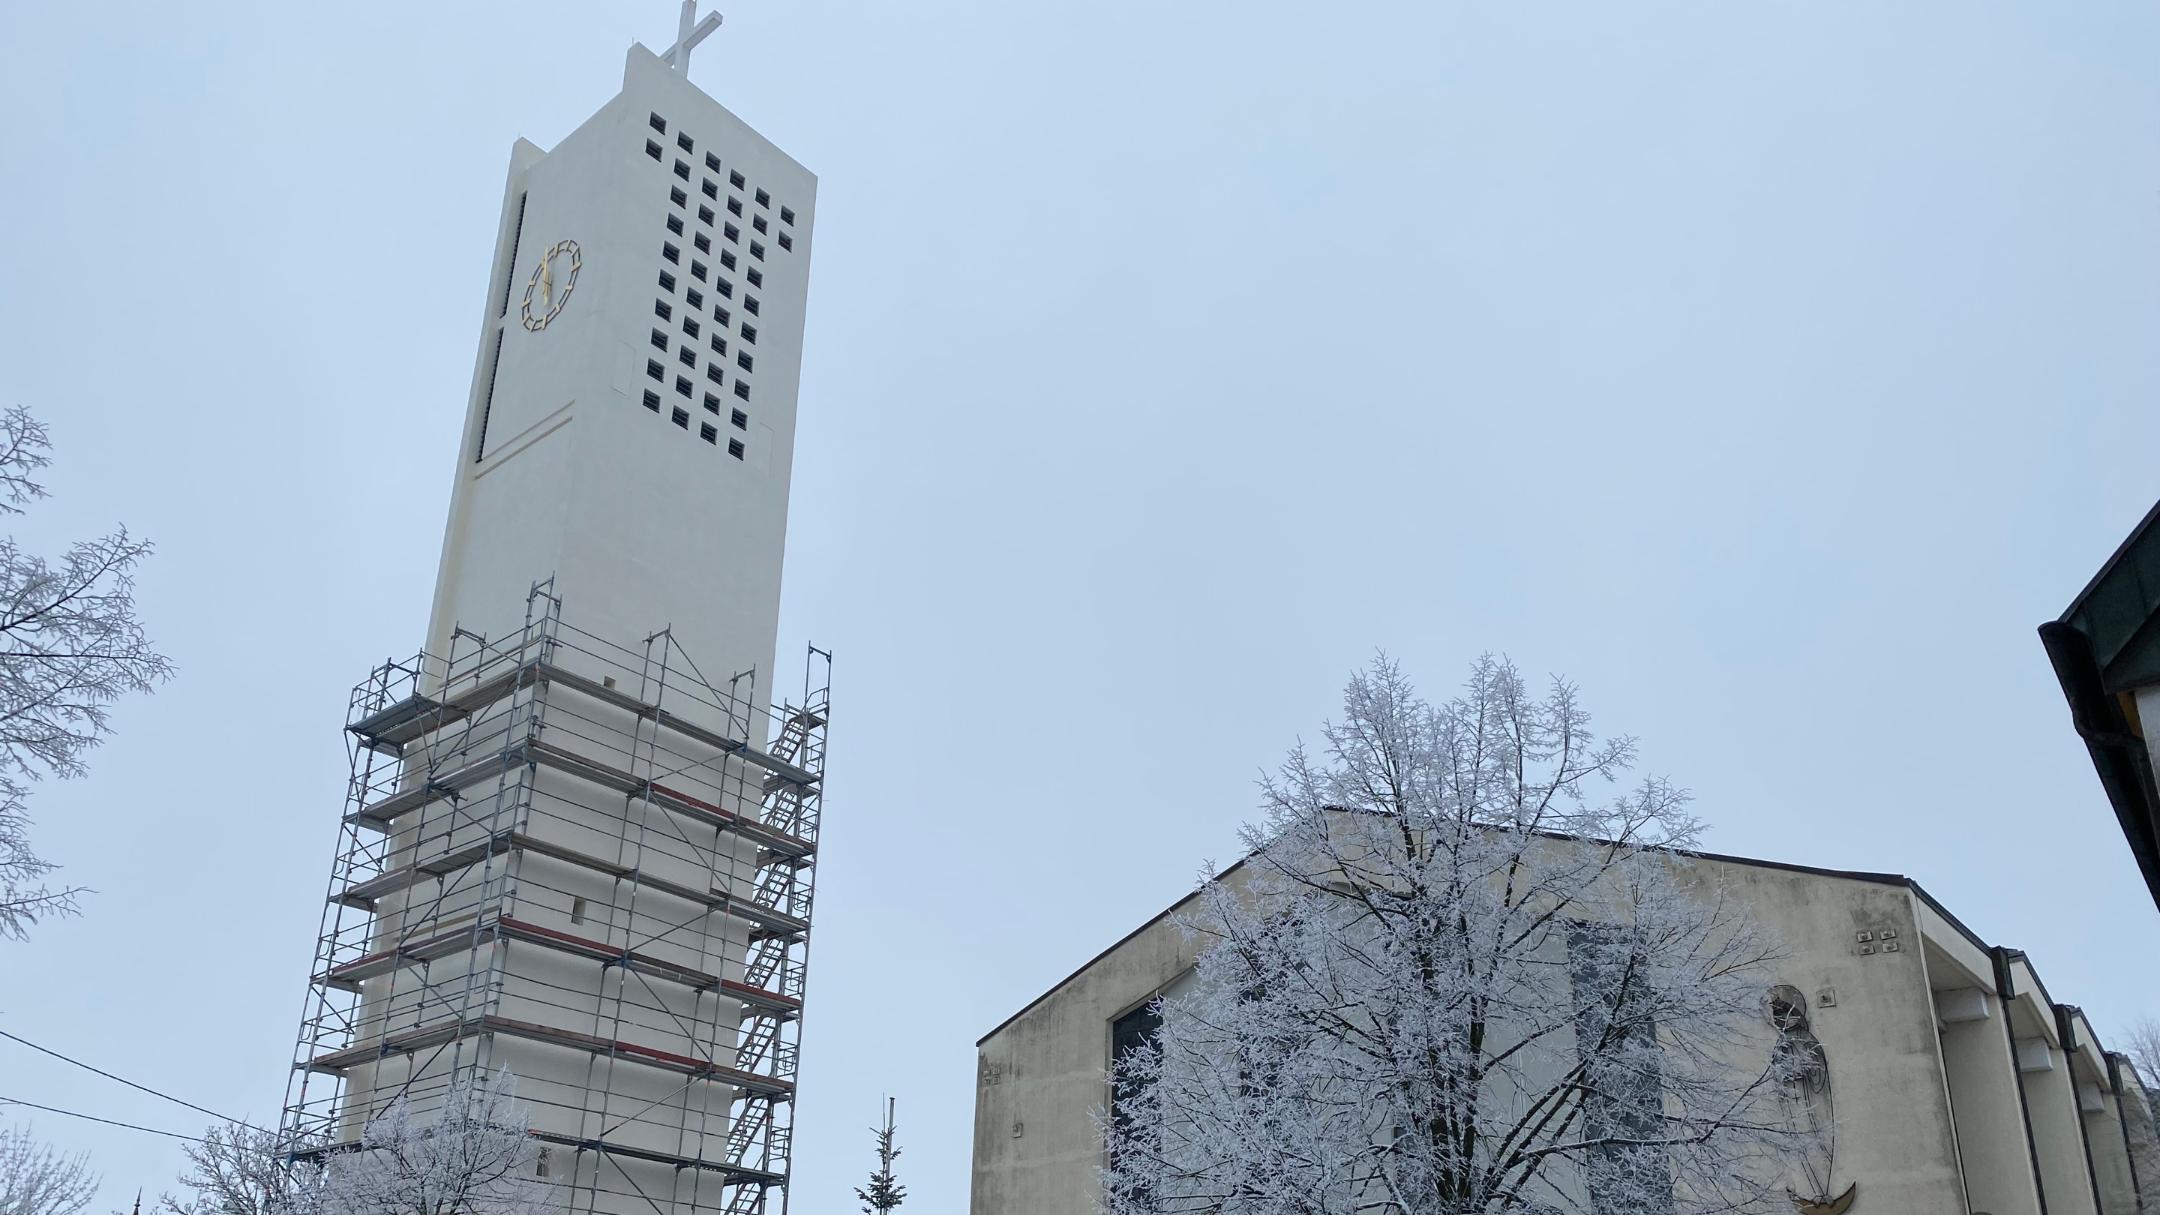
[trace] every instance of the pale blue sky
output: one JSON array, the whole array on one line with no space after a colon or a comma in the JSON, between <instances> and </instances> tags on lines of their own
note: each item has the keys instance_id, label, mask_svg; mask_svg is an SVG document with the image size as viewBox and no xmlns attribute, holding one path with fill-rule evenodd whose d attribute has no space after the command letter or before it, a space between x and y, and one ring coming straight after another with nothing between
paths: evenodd
<instances>
[{"instance_id":1,"label":"pale blue sky","mask_svg":"<svg viewBox=\"0 0 2160 1215\"><path fill-rule=\"evenodd\" d=\"M898 1095L911 1211L964 1209L977 1035L1187 889L1204 858L1229 859L1258 771L1330 712L1344 674L1384 645L1437 693L1482 649L1576 678L1603 726L1640 735L1647 766L1695 789L1717 850L1913 875L1990 940L2030 950L2051 991L2107 1030L2160 1008L2154 917L2035 639L2160 491L2160 17L2148 3L1049 4L744 0L695 60L694 79L822 177L781 647L813 638L839 655L795 1210L848 1210L881 1093ZM141 606L181 673L158 697L126 704L90 778L36 792L42 847L98 892L83 917L0 949L0 1026L220 1110L270 1120L279 1106L342 795L344 697L368 666L421 640L510 141L553 143L614 92L627 43L672 38L674 3L13 4L0 18L0 402L34 406L56 435L55 499L25 531L45 543L126 521L160 542ZM202 1119L0 1042L0 1093L185 1131ZM169 1182L178 1154L163 1141L40 1115L51 1138L96 1151L111 1204Z\"/></svg>"}]
</instances>

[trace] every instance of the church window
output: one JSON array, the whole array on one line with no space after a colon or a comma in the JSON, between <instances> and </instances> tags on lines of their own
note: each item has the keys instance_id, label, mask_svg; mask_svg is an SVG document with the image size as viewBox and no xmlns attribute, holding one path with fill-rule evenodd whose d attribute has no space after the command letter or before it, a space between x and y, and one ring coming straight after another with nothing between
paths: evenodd
<instances>
[{"instance_id":1,"label":"church window","mask_svg":"<svg viewBox=\"0 0 2160 1215\"><path fill-rule=\"evenodd\" d=\"M741 340L748 344L755 344L757 333L756 328L746 323L740 329Z\"/></svg>"},{"instance_id":2,"label":"church window","mask_svg":"<svg viewBox=\"0 0 2160 1215\"><path fill-rule=\"evenodd\" d=\"M715 216L711 208L700 204L697 214L700 224L710 225L714 222Z\"/></svg>"},{"instance_id":3,"label":"church window","mask_svg":"<svg viewBox=\"0 0 2160 1215\"><path fill-rule=\"evenodd\" d=\"M687 377L678 376L675 381L675 389L678 394L687 398L693 396L693 384Z\"/></svg>"},{"instance_id":4,"label":"church window","mask_svg":"<svg viewBox=\"0 0 2160 1215\"><path fill-rule=\"evenodd\" d=\"M686 345L678 349L678 361L684 365L694 368L696 364L696 352L690 346Z\"/></svg>"},{"instance_id":5,"label":"church window","mask_svg":"<svg viewBox=\"0 0 2160 1215\"><path fill-rule=\"evenodd\" d=\"M759 207L767 207L770 203L770 195L763 189L758 189L754 194L755 201Z\"/></svg>"},{"instance_id":6,"label":"church window","mask_svg":"<svg viewBox=\"0 0 2160 1215\"><path fill-rule=\"evenodd\" d=\"M670 232L679 235L683 233L685 226L682 218L678 215L669 215L666 220L666 226Z\"/></svg>"},{"instance_id":7,"label":"church window","mask_svg":"<svg viewBox=\"0 0 2160 1215\"><path fill-rule=\"evenodd\" d=\"M679 247L671 243L663 243L663 258L671 263L679 263L680 257Z\"/></svg>"},{"instance_id":8,"label":"church window","mask_svg":"<svg viewBox=\"0 0 2160 1215\"><path fill-rule=\"evenodd\" d=\"M754 371L754 361L751 355L745 351L737 351L736 364L745 372Z\"/></svg>"},{"instance_id":9,"label":"church window","mask_svg":"<svg viewBox=\"0 0 2160 1215\"><path fill-rule=\"evenodd\" d=\"M651 331L650 338L651 344L657 349L664 351L668 349L669 340L667 334L656 328Z\"/></svg>"},{"instance_id":10,"label":"church window","mask_svg":"<svg viewBox=\"0 0 2160 1215\"><path fill-rule=\"evenodd\" d=\"M660 407L661 399L658 393L646 389L643 394L643 403L646 408L657 412Z\"/></svg>"},{"instance_id":11,"label":"church window","mask_svg":"<svg viewBox=\"0 0 2160 1215\"><path fill-rule=\"evenodd\" d=\"M666 300L656 300L654 308L655 315L664 320L671 319L672 315L672 307Z\"/></svg>"},{"instance_id":12,"label":"church window","mask_svg":"<svg viewBox=\"0 0 2160 1215\"><path fill-rule=\"evenodd\" d=\"M1627 926L1570 920L1566 925L1567 962L1575 1005L1575 1029L1578 1043L1602 1043L1602 1048L1580 1050L1583 1089L1582 1121L1585 1133L1603 1141L1583 1162L1584 1178L1594 1205L1604 1209L1624 1193L1649 1199L1644 1209L1673 1209L1672 1180L1664 1146L1653 1143L1664 1123L1662 1077L1655 1021L1639 984L1626 981L1644 965L1645 941Z\"/></svg>"},{"instance_id":13,"label":"church window","mask_svg":"<svg viewBox=\"0 0 2160 1215\"><path fill-rule=\"evenodd\" d=\"M760 242L752 241L749 246L750 252L754 259L763 260L765 253L765 248Z\"/></svg>"},{"instance_id":14,"label":"church window","mask_svg":"<svg viewBox=\"0 0 2160 1215\"><path fill-rule=\"evenodd\" d=\"M694 151L694 142L686 132L679 132L677 140L678 147L687 152Z\"/></svg>"},{"instance_id":15,"label":"church window","mask_svg":"<svg viewBox=\"0 0 2160 1215\"><path fill-rule=\"evenodd\" d=\"M748 383L738 378L734 385L734 392L737 397L746 401L750 399L750 391Z\"/></svg>"},{"instance_id":16,"label":"church window","mask_svg":"<svg viewBox=\"0 0 2160 1215\"><path fill-rule=\"evenodd\" d=\"M708 171L719 172L721 168L721 163L719 158L715 154L708 152L705 158L705 166Z\"/></svg>"},{"instance_id":17,"label":"church window","mask_svg":"<svg viewBox=\"0 0 2160 1215\"><path fill-rule=\"evenodd\" d=\"M738 171L730 172L730 182L731 186L737 189L743 188L746 183L744 176Z\"/></svg>"},{"instance_id":18,"label":"church window","mask_svg":"<svg viewBox=\"0 0 2160 1215\"><path fill-rule=\"evenodd\" d=\"M723 234L726 239L731 242L739 242L740 236L740 231L738 227L731 223L723 224Z\"/></svg>"},{"instance_id":19,"label":"church window","mask_svg":"<svg viewBox=\"0 0 2160 1215\"><path fill-rule=\"evenodd\" d=\"M795 222L795 215L791 208L782 206L780 209L780 218L783 223L791 225Z\"/></svg>"},{"instance_id":20,"label":"church window","mask_svg":"<svg viewBox=\"0 0 2160 1215\"><path fill-rule=\"evenodd\" d=\"M764 233L768 232L769 228L768 222L765 216L761 214L753 217L752 224L754 230L760 233Z\"/></svg>"},{"instance_id":21,"label":"church window","mask_svg":"<svg viewBox=\"0 0 2160 1215\"><path fill-rule=\"evenodd\" d=\"M716 443L718 430L710 423L700 423L700 438L709 443Z\"/></svg>"},{"instance_id":22,"label":"church window","mask_svg":"<svg viewBox=\"0 0 2160 1215\"><path fill-rule=\"evenodd\" d=\"M738 216L743 215L743 205L739 198L731 196L728 201L727 208L731 214Z\"/></svg>"},{"instance_id":23,"label":"church window","mask_svg":"<svg viewBox=\"0 0 2160 1215\"><path fill-rule=\"evenodd\" d=\"M783 250L792 250L792 238L790 234L786 232L780 232L777 237L777 242Z\"/></svg>"},{"instance_id":24,"label":"church window","mask_svg":"<svg viewBox=\"0 0 2160 1215\"><path fill-rule=\"evenodd\" d=\"M746 412L740 409L731 409L731 423L735 428L746 430L748 418Z\"/></svg>"},{"instance_id":25,"label":"church window","mask_svg":"<svg viewBox=\"0 0 2160 1215\"><path fill-rule=\"evenodd\" d=\"M689 420L689 412L681 407L674 407L671 414L671 420L679 427L687 429Z\"/></svg>"},{"instance_id":26,"label":"church window","mask_svg":"<svg viewBox=\"0 0 2160 1215\"><path fill-rule=\"evenodd\" d=\"M752 287L763 287L763 273L757 268L753 267L746 270L746 279Z\"/></svg>"},{"instance_id":27,"label":"church window","mask_svg":"<svg viewBox=\"0 0 2160 1215\"><path fill-rule=\"evenodd\" d=\"M1136 1052L1153 1042L1161 1028L1162 1018L1152 999L1111 1022L1110 1029L1110 1059L1113 1076L1119 1064ZM1145 1091L1129 1078L1114 1080L1110 1103L1113 1122L1121 1127L1128 1125L1133 1116L1134 1103Z\"/></svg>"},{"instance_id":28,"label":"church window","mask_svg":"<svg viewBox=\"0 0 2160 1215\"><path fill-rule=\"evenodd\" d=\"M667 121L656 113L650 113L649 118L649 126L658 133L665 133L667 129Z\"/></svg>"},{"instance_id":29,"label":"church window","mask_svg":"<svg viewBox=\"0 0 2160 1215\"><path fill-rule=\"evenodd\" d=\"M680 160L676 160L673 165L673 172L681 180L688 181L690 177L690 168L688 164Z\"/></svg>"},{"instance_id":30,"label":"church window","mask_svg":"<svg viewBox=\"0 0 2160 1215\"><path fill-rule=\"evenodd\" d=\"M663 289L671 292L675 290L676 280L672 274L662 271L659 275L658 280L659 284Z\"/></svg>"},{"instance_id":31,"label":"church window","mask_svg":"<svg viewBox=\"0 0 2160 1215\"><path fill-rule=\"evenodd\" d=\"M700 326L698 321L694 316L686 315L683 320L682 327L687 336L694 338L700 335Z\"/></svg>"},{"instance_id":32,"label":"church window","mask_svg":"<svg viewBox=\"0 0 2160 1215\"><path fill-rule=\"evenodd\" d=\"M665 381L665 367L659 361L649 359L646 366L646 372L651 379Z\"/></svg>"},{"instance_id":33,"label":"church window","mask_svg":"<svg viewBox=\"0 0 2160 1215\"><path fill-rule=\"evenodd\" d=\"M729 455L741 461L744 457L744 445L738 440L730 438L728 446Z\"/></svg>"},{"instance_id":34,"label":"church window","mask_svg":"<svg viewBox=\"0 0 2160 1215\"><path fill-rule=\"evenodd\" d=\"M663 149L657 141L647 140L646 145L646 154L657 162L663 158Z\"/></svg>"}]
</instances>

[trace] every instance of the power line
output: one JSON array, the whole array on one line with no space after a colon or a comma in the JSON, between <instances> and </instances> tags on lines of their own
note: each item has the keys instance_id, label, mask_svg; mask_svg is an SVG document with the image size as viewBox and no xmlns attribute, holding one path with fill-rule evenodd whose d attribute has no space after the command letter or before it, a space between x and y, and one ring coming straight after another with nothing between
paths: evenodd
<instances>
[{"instance_id":1,"label":"power line","mask_svg":"<svg viewBox=\"0 0 2160 1215\"><path fill-rule=\"evenodd\" d=\"M96 1116L8 1097L0 1096L0 1106L16 1105L136 1131L153 1134L195 1143L204 1142L200 1138L104 1118Z\"/></svg>"},{"instance_id":2,"label":"power line","mask_svg":"<svg viewBox=\"0 0 2160 1215\"><path fill-rule=\"evenodd\" d=\"M242 1120L232 1118L209 1109L134 1082L0 1029L0 1036L137 1090L211 1116L223 1122L234 1124L263 1133L262 1129Z\"/></svg>"}]
</instances>

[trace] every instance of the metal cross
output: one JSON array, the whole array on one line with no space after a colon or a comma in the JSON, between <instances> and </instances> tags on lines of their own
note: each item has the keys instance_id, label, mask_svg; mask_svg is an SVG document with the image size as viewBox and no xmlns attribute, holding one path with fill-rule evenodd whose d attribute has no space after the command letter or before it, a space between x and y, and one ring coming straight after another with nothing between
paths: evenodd
<instances>
[{"instance_id":1,"label":"metal cross","mask_svg":"<svg viewBox=\"0 0 2160 1215\"><path fill-rule=\"evenodd\" d=\"M717 12L706 15L701 21L696 14L697 0L682 0L677 41L661 57L674 69L686 75L692 49L718 29L722 22L722 16Z\"/></svg>"}]
</instances>

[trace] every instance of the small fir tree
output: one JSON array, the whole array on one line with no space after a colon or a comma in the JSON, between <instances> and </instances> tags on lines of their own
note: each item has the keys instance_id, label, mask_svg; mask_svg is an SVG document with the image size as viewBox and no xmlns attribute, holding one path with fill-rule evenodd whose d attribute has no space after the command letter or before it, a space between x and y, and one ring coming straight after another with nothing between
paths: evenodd
<instances>
[{"instance_id":1,"label":"small fir tree","mask_svg":"<svg viewBox=\"0 0 2160 1215\"><path fill-rule=\"evenodd\" d=\"M855 1192L862 1204L863 1215L882 1215L901 1206L906 1195L904 1186L894 1178L893 1163L902 1152L895 1145L895 1100L889 1097L883 1128L872 1128L880 1164L878 1169L871 1173L867 1187L858 1187Z\"/></svg>"}]
</instances>

